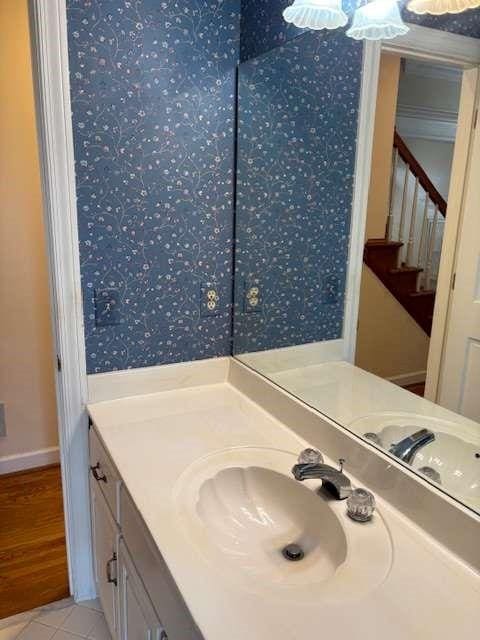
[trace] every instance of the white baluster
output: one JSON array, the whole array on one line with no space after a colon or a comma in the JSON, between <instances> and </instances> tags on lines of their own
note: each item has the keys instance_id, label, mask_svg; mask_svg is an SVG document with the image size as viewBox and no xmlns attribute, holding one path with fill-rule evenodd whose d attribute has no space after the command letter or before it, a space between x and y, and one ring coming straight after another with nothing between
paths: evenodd
<instances>
[{"instance_id":1,"label":"white baluster","mask_svg":"<svg viewBox=\"0 0 480 640\"><path fill-rule=\"evenodd\" d=\"M404 231L406 210L407 204L408 188L408 184L410 169L409 163L405 163L405 175L403 189L401 208L401 212L399 226L399 241L404 243ZM399 256L402 252L402 249L399 253Z\"/></svg>"},{"instance_id":2,"label":"white baluster","mask_svg":"<svg viewBox=\"0 0 480 640\"><path fill-rule=\"evenodd\" d=\"M412 266L413 253L415 240L415 228L417 212L418 193L419 183L419 179L417 176L415 184L410 222L409 236L407 250L406 262L407 266Z\"/></svg>"},{"instance_id":3,"label":"white baluster","mask_svg":"<svg viewBox=\"0 0 480 640\"><path fill-rule=\"evenodd\" d=\"M425 288L428 289L430 284L431 271L432 267L432 259L435 242L438 217L439 212L438 205L435 205L435 208L428 245L428 246L425 275Z\"/></svg>"},{"instance_id":4,"label":"white baluster","mask_svg":"<svg viewBox=\"0 0 480 640\"><path fill-rule=\"evenodd\" d=\"M419 245L418 253L417 264L419 268L425 268L426 264L426 260L424 260L425 249L427 245L426 243L428 226L428 219L429 197L426 191L425 194L425 202L423 214L422 226ZM422 274L422 278L423 288L425 288L425 270Z\"/></svg>"},{"instance_id":5,"label":"white baluster","mask_svg":"<svg viewBox=\"0 0 480 640\"><path fill-rule=\"evenodd\" d=\"M392 240L394 211L396 188L396 183L398 163L399 152L397 147L395 147L393 156L390 189L389 212L387 217L386 238L388 240Z\"/></svg>"}]
</instances>

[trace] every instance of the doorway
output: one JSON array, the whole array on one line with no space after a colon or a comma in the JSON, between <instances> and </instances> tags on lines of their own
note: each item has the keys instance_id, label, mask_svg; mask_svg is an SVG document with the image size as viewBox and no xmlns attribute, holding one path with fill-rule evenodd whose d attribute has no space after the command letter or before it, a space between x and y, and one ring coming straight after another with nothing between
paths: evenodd
<instances>
[{"instance_id":1,"label":"doorway","mask_svg":"<svg viewBox=\"0 0 480 640\"><path fill-rule=\"evenodd\" d=\"M444 237L462 84L462 70L456 67L383 51L381 56L370 184L368 200L355 364L420 396L424 396L440 272L445 250Z\"/></svg>"},{"instance_id":2,"label":"doorway","mask_svg":"<svg viewBox=\"0 0 480 640\"><path fill-rule=\"evenodd\" d=\"M0 262L0 409L0 619L69 596L69 586L59 453L55 389L54 352L50 313L49 283L42 206L41 183L36 127L30 44L28 0L7 0L0 5L0 51L3 65L0 81L1 100L0 137L1 210L0 225L3 246Z\"/></svg>"}]
</instances>

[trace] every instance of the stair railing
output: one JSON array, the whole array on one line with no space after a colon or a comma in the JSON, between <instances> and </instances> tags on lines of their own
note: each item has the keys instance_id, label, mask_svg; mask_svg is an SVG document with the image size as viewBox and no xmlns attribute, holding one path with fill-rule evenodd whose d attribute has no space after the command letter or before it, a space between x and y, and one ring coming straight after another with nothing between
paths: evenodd
<instances>
[{"instance_id":1,"label":"stair railing","mask_svg":"<svg viewBox=\"0 0 480 640\"><path fill-rule=\"evenodd\" d=\"M420 289L435 289L438 272L444 222L448 204L433 184L423 168L414 156L399 134L395 130L390 190L390 200L387 221L386 236L388 240L401 242L403 246L399 253L399 265L421 269Z\"/></svg>"}]
</instances>

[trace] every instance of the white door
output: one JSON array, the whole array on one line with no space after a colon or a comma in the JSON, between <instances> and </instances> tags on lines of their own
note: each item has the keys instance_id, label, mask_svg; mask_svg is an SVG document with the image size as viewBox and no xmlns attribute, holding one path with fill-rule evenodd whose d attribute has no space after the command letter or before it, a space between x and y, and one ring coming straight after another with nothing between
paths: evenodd
<instances>
[{"instance_id":1,"label":"white door","mask_svg":"<svg viewBox=\"0 0 480 640\"><path fill-rule=\"evenodd\" d=\"M124 542L120 540L119 547L118 562L119 576L120 640L168 640L166 633L162 627L147 593L132 561Z\"/></svg>"},{"instance_id":2,"label":"white door","mask_svg":"<svg viewBox=\"0 0 480 640\"><path fill-rule=\"evenodd\" d=\"M97 482L90 481L91 493L91 514L93 543L94 573L97 591L103 608L107 624L114 638L117 633L117 594L117 550L118 530L105 500Z\"/></svg>"},{"instance_id":3,"label":"white door","mask_svg":"<svg viewBox=\"0 0 480 640\"><path fill-rule=\"evenodd\" d=\"M443 360L441 368L440 385L438 400L439 404L464 416L480 422L480 122L473 133L470 161L465 184L463 212L457 246L455 285L451 297Z\"/></svg>"}]
</instances>

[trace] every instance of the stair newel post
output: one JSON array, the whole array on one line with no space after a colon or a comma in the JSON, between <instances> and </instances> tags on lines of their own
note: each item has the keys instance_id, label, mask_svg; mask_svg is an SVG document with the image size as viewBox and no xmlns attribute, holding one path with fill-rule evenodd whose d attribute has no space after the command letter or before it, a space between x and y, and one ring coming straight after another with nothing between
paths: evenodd
<instances>
[{"instance_id":1,"label":"stair newel post","mask_svg":"<svg viewBox=\"0 0 480 640\"><path fill-rule=\"evenodd\" d=\"M404 233L406 210L407 206L408 186L409 176L410 170L410 166L407 162L405 165L405 175L403 189L401 209L401 213L399 225L399 241L403 243L404 241ZM401 266L402 261L400 257L398 266Z\"/></svg>"},{"instance_id":2,"label":"stair newel post","mask_svg":"<svg viewBox=\"0 0 480 640\"><path fill-rule=\"evenodd\" d=\"M399 153L397 147L394 147L390 185L389 214L388 212L386 231L386 239L391 241L393 232L393 224L394 210L396 187L396 181L398 162Z\"/></svg>"},{"instance_id":3,"label":"stair newel post","mask_svg":"<svg viewBox=\"0 0 480 640\"><path fill-rule=\"evenodd\" d=\"M406 262L407 266L412 266L415 238L417 210L418 198L419 179L420 178L416 177L412 206L412 209L410 221L409 237L408 241Z\"/></svg>"},{"instance_id":4,"label":"stair newel post","mask_svg":"<svg viewBox=\"0 0 480 640\"><path fill-rule=\"evenodd\" d=\"M425 202L423 214L423 218L420 239L418 254L418 266L425 269L426 265L426 250L425 252L427 234L428 224L429 197L426 191L425 193ZM425 275L425 270L422 275L423 287L426 288Z\"/></svg>"},{"instance_id":5,"label":"stair newel post","mask_svg":"<svg viewBox=\"0 0 480 640\"><path fill-rule=\"evenodd\" d=\"M431 274L433 253L435 244L437 226L439 210L438 205L435 205L435 209L431 229L428 245L427 256L426 268L425 275L425 286L428 290L430 281Z\"/></svg>"}]
</instances>

